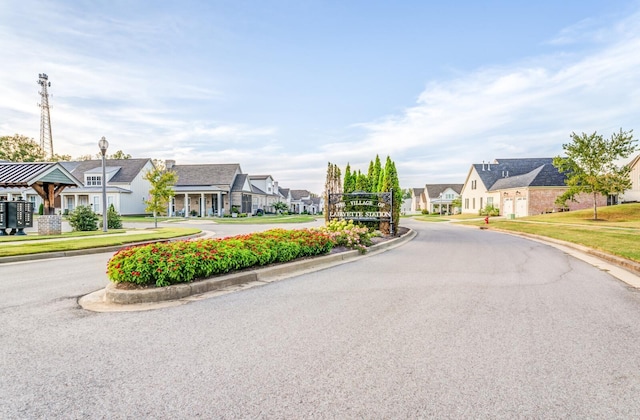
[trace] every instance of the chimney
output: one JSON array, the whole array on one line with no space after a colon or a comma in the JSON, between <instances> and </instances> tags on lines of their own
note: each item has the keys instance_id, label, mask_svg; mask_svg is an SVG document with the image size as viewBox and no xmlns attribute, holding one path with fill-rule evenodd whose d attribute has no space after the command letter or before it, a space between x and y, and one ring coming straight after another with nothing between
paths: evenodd
<instances>
[{"instance_id":1,"label":"chimney","mask_svg":"<svg viewBox=\"0 0 640 420\"><path fill-rule=\"evenodd\" d=\"M483 159L482 166L482 171L486 170L485 169L485 162Z\"/></svg>"},{"instance_id":2,"label":"chimney","mask_svg":"<svg viewBox=\"0 0 640 420\"><path fill-rule=\"evenodd\" d=\"M166 160L165 162L165 166L167 170L171 170L175 165L175 160Z\"/></svg>"},{"instance_id":3,"label":"chimney","mask_svg":"<svg viewBox=\"0 0 640 420\"><path fill-rule=\"evenodd\" d=\"M488 171L491 171L490 166L490 162L487 162L487 165Z\"/></svg>"}]
</instances>

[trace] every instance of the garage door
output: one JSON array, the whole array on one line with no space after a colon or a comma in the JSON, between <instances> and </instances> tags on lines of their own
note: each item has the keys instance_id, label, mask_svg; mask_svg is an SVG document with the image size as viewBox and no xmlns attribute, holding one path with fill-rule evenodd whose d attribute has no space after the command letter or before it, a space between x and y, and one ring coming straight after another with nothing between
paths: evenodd
<instances>
[{"instance_id":1,"label":"garage door","mask_svg":"<svg viewBox=\"0 0 640 420\"><path fill-rule=\"evenodd\" d=\"M516 217L524 217L528 215L527 206L527 199L524 197L518 197L516 201L516 212L515 210Z\"/></svg>"},{"instance_id":2,"label":"garage door","mask_svg":"<svg viewBox=\"0 0 640 420\"><path fill-rule=\"evenodd\" d=\"M508 215L513 213L513 199L509 198L507 198L504 200L503 207L503 213L502 211L503 216L507 216L508 218Z\"/></svg>"}]
</instances>

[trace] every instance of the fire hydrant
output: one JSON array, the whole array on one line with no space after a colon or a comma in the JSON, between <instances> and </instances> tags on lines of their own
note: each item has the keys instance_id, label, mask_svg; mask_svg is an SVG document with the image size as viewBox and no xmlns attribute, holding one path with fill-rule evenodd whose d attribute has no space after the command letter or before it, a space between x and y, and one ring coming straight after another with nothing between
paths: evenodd
<instances>
[{"instance_id":1,"label":"fire hydrant","mask_svg":"<svg viewBox=\"0 0 640 420\"><path fill-rule=\"evenodd\" d=\"M486 222L484 223L488 225L489 223L489 216L487 216L488 217L485 217L484 221Z\"/></svg>"}]
</instances>

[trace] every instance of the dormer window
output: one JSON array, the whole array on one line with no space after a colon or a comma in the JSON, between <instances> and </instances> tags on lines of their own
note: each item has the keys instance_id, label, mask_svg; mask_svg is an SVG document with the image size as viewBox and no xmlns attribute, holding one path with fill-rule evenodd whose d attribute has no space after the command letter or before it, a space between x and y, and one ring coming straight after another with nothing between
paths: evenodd
<instances>
[{"instance_id":1,"label":"dormer window","mask_svg":"<svg viewBox=\"0 0 640 420\"><path fill-rule=\"evenodd\" d=\"M86 178L86 185L89 186L101 186L102 184L102 176L100 175L87 175Z\"/></svg>"}]
</instances>

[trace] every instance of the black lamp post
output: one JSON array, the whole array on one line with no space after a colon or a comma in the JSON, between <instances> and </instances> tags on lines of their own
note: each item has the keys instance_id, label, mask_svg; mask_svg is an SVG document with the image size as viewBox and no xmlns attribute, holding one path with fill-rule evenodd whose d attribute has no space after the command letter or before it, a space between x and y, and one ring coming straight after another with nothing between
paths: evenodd
<instances>
[{"instance_id":1,"label":"black lamp post","mask_svg":"<svg viewBox=\"0 0 640 420\"><path fill-rule=\"evenodd\" d=\"M102 188L102 202L103 206L102 210L103 220L103 232L107 232L107 213L106 186L106 152L108 148L109 144L104 135L100 140L98 144L101 152L102 160L102 182L101 180Z\"/></svg>"}]
</instances>

